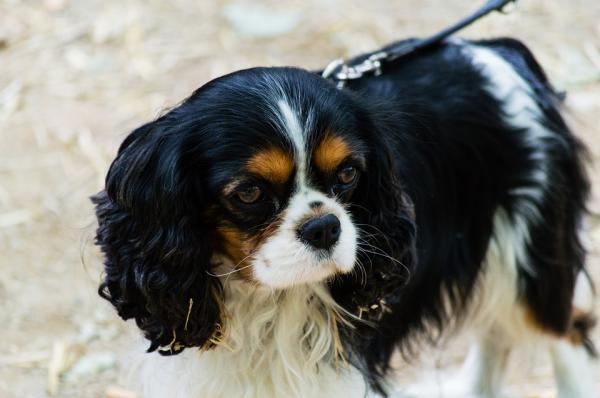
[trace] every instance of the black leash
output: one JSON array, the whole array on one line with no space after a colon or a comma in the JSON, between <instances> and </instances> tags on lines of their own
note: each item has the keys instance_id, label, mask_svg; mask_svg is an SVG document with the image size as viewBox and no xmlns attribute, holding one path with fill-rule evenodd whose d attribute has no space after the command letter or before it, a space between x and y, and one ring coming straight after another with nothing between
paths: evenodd
<instances>
[{"instance_id":1,"label":"black leash","mask_svg":"<svg viewBox=\"0 0 600 398\"><path fill-rule=\"evenodd\" d=\"M488 0L486 4L469 16L461 20L457 23L428 38L422 39L405 40L391 44L374 52L360 56L349 61L342 59L338 59L330 63L321 73L322 77L330 79L337 83L338 88L343 88L346 81L358 79L368 74L372 74L376 76L382 74L382 66L409 56L437 45L450 36L458 31L463 29L474 22L494 11L506 13L507 4L511 3L516 4L517 0Z\"/></svg>"}]
</instances>

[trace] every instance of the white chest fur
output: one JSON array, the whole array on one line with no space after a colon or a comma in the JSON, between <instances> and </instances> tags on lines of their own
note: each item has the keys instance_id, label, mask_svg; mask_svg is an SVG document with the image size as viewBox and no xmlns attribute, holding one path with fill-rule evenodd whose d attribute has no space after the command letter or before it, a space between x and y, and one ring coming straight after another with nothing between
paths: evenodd
<instances>
[{"instance_id":1,"label":"white chest fur","mask_svg":"<svg viewBox=\"0 0 600 398\"><path fill-rule=\"evenodd\" d=\"M226 306L227 312L225 337L222 344L209 351L187 349L181 354L170 357L161 357L157 354L146 354L135 374L136 383L143 397L211 398L228 397L341 397L348 398L369 396L363 377L358 371L336 359L336 350L340 348L334 325L336 314L340 311L323 285L301 286L284 291L252 287L244 282L230 280L225 283Z\"/></svg>"}]
</instances>

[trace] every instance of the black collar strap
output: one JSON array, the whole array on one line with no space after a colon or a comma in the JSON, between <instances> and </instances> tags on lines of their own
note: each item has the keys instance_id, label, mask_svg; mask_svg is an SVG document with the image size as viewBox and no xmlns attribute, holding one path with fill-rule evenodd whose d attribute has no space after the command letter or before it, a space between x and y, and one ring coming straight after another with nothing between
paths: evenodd
<instances>
[{"instance_id":1,"label":"black collar strap","mask_svg":"<svg viewBox=\"0 0 600 398\"><path fill-rule=\"evenodd\" d=\"M424 39L418 39L404 40L396 42L374 52L357 57L348 61L342 59L338 59L330 63L321 73L322 77L330 79L337 83L338 88L343 88L346 81L358 79L367 74L380 75L382 71L382 66L437 45L453 34L492 12L495 11L506 13L509 3L516 4L517 0L488 0L486 4L466 18L434 35Z\"/></svg>"}]
</instances>

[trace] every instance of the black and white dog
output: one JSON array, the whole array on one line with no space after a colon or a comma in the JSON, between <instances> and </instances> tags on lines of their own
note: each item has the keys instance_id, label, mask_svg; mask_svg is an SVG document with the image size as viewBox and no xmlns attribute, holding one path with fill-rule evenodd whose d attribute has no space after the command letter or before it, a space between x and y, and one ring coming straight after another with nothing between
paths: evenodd
<instances>
[{"instance_id":1,"label":"black and white dog","mask_svg":"<svg viewBox=\"0 0 600 398\"><path fill-rule=\"evenodd\" d=\"M499 393L503 369L510 349L531 339L545 342L552 353L560 398L589 398L596 394L588 356L592 349L587 333L592 324L592 287L584 269L585 252L579 237L589 187L582 163L583 149L560 116L558 96L528 49L513 39L478 42L450 41L384 70L384 74L351 81L343 90L316 74L298 68L254 68L233 73L206 83L176 108L129 134L109 170L105 189L94 197L99 224L96 237L105 257L106 276L99 293L112 303L123 319L134 319L153 350L165 355L147 354L138 379L143 397L378 397L390 394L389 371L391 354L397 349L413 355L420 345L463 328L475 333L475 342L466 362L471 378L456 395L491 397Z\"/></svg>"}]
</instances>

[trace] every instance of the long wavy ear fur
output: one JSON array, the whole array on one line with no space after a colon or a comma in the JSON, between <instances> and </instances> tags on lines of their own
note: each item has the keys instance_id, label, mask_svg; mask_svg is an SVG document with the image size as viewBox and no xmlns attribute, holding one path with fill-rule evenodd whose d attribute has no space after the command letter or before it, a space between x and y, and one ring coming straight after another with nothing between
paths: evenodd
<instances>
[{"instance_id":1,"label":"long wavy ear fur","mask_svg":"<svg viewBox=\"0 0 600 398\"><path fill-rule=\"evenodd\" d=\"M156 350L167 355L180 352L186 347L209 347L221 325L220 302L223 292L217 279L207 274L211 257L211 229L201 217L205 201L198 183L188 180L182 148L185 144L185 127L171 122L168 114L135 130L124 142L107 175L105 189L92 198L99 223L96 240L105 257L105 281L100 285L99 295L111 302L123 319L134 319L151 344L148 351Z\"/></svg>"},{"instance_id":2,"label":"long wavy ear fur","mask_svg":"<svg viewBox=\"0 0 600 398\"><path fill-rule=\"evenodd\" d=\"M372 125L367 117L363 116L364 129L371 132L369 139L369 155L366 173L362 176L351 203L350 207L360 232L358 263L362 270L352 275L345 276L332 283L332 291L337 300L349 310L368 320L379 320L388 306L394 302L400 288L407 283L414 261L415 251L415 235L414 212L411 201L402 188L402 182L397 174L398 166L393 155L388 149L396 146L392 143L386 142L386 138L393 135L376 133L381 127Z\"/></svg>"},{"instance_id":3,"label":"long wavy ear fur","mask_svg":"<svg viewBox=\"0 0 600 398\"><path fill-rule=\"evenodd\" d=\"M348 351L350 360L368 376L370 384L381 393L385 393L384 376L387 371L388 358L383 358L388 351L376 346L381 339L379 335L390 322L384 322L400 301L402 288L408 283L412 270L416 263L416 232L413 203L403 189L403 183L398 174L400 160L394 157L390 149L396 147L396 143L387 142L394 134L380 134L387 127L374 125L370 120L378 120L383 118L371 118L362 114L363 130L368 132L369 154L366 173L362 176L351 203L350 207L359 230L359 245L357 266L363 269L352 274L341 276L331 283L331 292L336 301L351 313L355 314L367 322L354 324L355 328L343 330L349 343ZM359 119L361 114L357 112Z\"/></svg>"}]
</instances>

